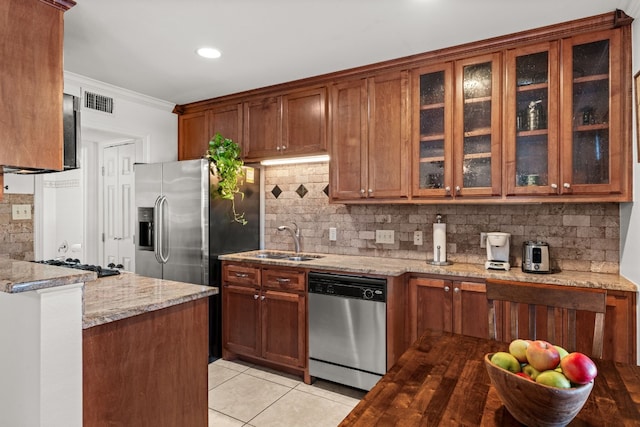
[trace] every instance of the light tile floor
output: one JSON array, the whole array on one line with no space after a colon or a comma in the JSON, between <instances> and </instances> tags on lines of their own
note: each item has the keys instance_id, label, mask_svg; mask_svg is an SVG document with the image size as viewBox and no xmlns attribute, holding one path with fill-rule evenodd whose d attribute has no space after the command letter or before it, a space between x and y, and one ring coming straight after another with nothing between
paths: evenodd
<instances>
[{"instance_id":1,"label":"light tile floor","mask_svg":"<svg viewBox=\"0 0 640 427\"><path fill-rule=\"evenodd\" d=\"M317 379L311 386L306 384L298 377L282 373L241 361L227 361L219 359L209 364L209 427L270 427L274 426L283 427L303 426L308 427L336 427L355 406L364 395L364 391Z\"/></svg>"}]
</instances>

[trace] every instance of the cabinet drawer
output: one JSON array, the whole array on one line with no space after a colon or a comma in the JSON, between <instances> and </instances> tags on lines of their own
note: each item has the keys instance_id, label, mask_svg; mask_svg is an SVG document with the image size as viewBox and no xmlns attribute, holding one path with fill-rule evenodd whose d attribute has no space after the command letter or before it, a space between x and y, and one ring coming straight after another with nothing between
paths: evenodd
<instances>
[{"instance_id":1,"label":"cabinet drawer","mask_svg":"<svg viewBox=\"0 0 640 427\"><path fill-rule=\"evenodd\" d=\"M298 291L304 292L306 288L305 283L305 274L303 271L276 269L263 269L262 274L262 284L264 288L271 289Z\"/></svg>"},{"instance_id":2,"label":"cabinet drawer","mask_svg":"<svg viewBox=\"0 0 640 427\"><path fill-rule=\"evenodd\" d=\"M260 286L260 269L257 267L253 267L244 265L228 264L223 265L222 279L224 283L228 283L245 286L258 287Z\"/></svg>"}]
</instances>

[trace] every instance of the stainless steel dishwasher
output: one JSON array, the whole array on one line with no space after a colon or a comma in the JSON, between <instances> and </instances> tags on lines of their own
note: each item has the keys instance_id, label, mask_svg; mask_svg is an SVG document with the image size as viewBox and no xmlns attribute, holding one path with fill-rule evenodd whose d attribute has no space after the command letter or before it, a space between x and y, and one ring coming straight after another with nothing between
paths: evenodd
<instances>
[{"instance_id":1,"label":"stainless steel dishwasher","mask_svg":"<svg viewBox=\"0 0 640 427\"><path fill-rule=\"evenodd\" d=\"M370 390L386 372L386 279L337 274L310 272L308 276L309 299L308 304L309 326L309 372L311 376L328 380L366 390Z\"/></svg>"}]
</instances>

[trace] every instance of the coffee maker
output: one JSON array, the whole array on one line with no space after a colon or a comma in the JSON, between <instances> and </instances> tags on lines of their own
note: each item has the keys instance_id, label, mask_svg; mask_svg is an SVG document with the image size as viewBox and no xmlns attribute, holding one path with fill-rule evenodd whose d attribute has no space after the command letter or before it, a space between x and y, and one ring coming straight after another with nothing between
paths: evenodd
<instances>
[{"instance_id":1,"label":"coffee maker","mask_svg":"<svg viewBox=\"0 0 640 427\"><path fill-rule=\"evenodd\" d=\"M510 268L509 258L510 240L510 233L494 232L490 232L486 234L486 240L487 260L485 263L485 268L493 270L504 270L508 271Z\"/></svg>"}]
</instances>

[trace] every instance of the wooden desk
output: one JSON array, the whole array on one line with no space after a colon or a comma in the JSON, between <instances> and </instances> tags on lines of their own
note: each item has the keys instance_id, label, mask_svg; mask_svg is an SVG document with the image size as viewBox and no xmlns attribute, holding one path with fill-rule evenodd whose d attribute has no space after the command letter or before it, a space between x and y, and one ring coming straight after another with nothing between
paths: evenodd
<instances>
[{"instance_id":1,"label":"wooden desk","mask_svg":"<svg viewBox=\"0 0 640 427\"><path fill-rule=\"evenodd\" d=\"M398 361L342 422L339 426L433 426L437 425L456 426L520 426L502 404L492 385L482 360L485 353L507 350L509 344L448 333L427 332L400 357ZM595 360L599 372L589 399L579 414L569 425L574 426L640 426L640 366L623 364L604 360Z\"/></svg>"}]
</instances>

